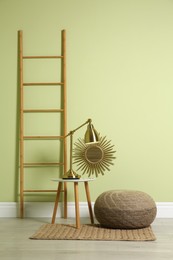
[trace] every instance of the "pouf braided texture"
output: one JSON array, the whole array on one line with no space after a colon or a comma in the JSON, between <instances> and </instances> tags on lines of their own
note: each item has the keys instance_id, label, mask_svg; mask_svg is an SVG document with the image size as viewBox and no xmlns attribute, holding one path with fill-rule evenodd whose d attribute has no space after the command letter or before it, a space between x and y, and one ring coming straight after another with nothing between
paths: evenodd
<instances>
[{"instance_id":1,"label":"pouf braided texture","mask_svg":"<svg viewBox=\"0 0 173 260\"><path fill-rule=\"evenodd\" d=\"M156 216L157 210L156 205L153 199L149 195L144 192L139 191L121 190L113 190L104 192L97 198L95 202L94 209L95 216L98 221L102 226L110 228L119 228L123 229L132 228L141 228L148 227L154 220Z\"/></svg>"}]
</instances>

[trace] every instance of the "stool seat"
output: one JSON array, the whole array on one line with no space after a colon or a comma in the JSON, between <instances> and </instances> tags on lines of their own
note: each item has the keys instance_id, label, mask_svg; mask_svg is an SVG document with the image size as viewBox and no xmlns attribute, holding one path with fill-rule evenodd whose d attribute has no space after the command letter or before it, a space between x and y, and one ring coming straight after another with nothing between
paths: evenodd
<instances>
[{"instance_id":1,"label":"stool seat","mask_svg":"<svg viewBox=\"0 0 173 260\"><path fill-rule=\"evenodd\" d=\"M140 191L124 190L113 190L104 192L97 198L95 202L94 209L95 216L98 221L102 226L110 228L119 228L123 229L132 228L141 228L148 227L154 220L156 216L157 210L156 205L153 199L149 195L145 193Z\"/></svg>"}]
</instances>

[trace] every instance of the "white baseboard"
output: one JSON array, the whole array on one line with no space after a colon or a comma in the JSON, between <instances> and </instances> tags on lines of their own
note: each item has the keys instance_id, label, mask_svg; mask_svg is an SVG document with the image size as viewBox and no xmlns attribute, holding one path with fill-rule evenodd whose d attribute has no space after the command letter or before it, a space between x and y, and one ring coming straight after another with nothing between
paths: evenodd
<instances>
[{"instance_id":1,"label":"white baseboard","mask_svg":"<svg viewBox=\"0 0 173 260\"><path fill-rule=\"evenodd\" d=\"M24 207L25 217L29 218L44 217L52 217L53 208L54 204L53 202L26 202ZM0 217L9 218L15 217L19 217L19 210L18 203L12 202L0 202ZM158 202L156 203L157 209L157 218L173 218L173 202ZM80 216L83 217L89 217L87 202L80 202ZM74 202L69 202L68 205L68 217L72 218L75 217L75 206ZM62 203L59 203L58 214L57 212L57 217L62 217L63 215L63 207ZM94 202L93 201L92 206L94 206Z\"/></svg>"},{"instance_id":2,"label":"white baseboard","mask_svg":"<svg viewBox=\"0 0 173 260\"><path fill-rule=\"evenodd\" d=\"M157 213L156 217L159 218L173 218L173 202L158 202L156 203L157 209Z\"/></svg>"},{"instance_id":3,"label":"white baseboard","mask_svg":"<svg viewBox=\"0 0 173 260\"><path fill-rule=\"evenodd\" d=\"M53 210L54 204L53 202L25 202L24 205L24 216L28 218L47 217L52 217ZM19 217L19 204L14 202L0 202L0 218L3 217ZM80 202L80 216L83 217L88 217L89 215L87 202ZM68 209L68 217L72 217L71 218L75 217L75 204L74 202L70 202L69 201L67 211ZM58 203L57 217L62 217L63 215L63 203ZM92 203L92 206L94 206L94 203Z\"/></svg>"}]
</instances>

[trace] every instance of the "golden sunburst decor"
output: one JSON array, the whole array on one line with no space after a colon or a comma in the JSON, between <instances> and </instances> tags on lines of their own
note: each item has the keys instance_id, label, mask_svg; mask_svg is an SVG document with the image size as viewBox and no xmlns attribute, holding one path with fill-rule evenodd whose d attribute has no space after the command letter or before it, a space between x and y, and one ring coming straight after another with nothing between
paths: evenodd
<instances>
[{"instance_id":1,"label":"golden sunburst decor","mask_svg":"<svg viewBox=\"0 0 173 260\"><path fill-rule=\"evenodd\" d=\"M89 177L94 174L95 174L97 178L100 174L104 175L104 171L106 170L110 171L109 167L111 166L109 165L113 165L112 160L117 158L113 156L116 151L113 150L114 145L109 144L112 141L108 141L107 142L106 137L100 137L100 141L94 144L89 144L85 143L83 139L78 139L78 142L74 143L75 147L73 151L74 164L77 164L78 169L76 170L80 170L84 173L83 174L87 173Z\"/></svg>"}]
</instances>

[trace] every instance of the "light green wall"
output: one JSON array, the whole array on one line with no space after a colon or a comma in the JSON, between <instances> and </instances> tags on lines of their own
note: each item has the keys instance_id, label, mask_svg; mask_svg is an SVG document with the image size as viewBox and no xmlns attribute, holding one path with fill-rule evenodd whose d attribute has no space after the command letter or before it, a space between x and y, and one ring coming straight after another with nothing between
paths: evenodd
<instances>
[{"instance_id":1,"label":"light green wall","mask_svg":"<svg viewBox=\"0 0 173 260\"><path fill-rule=\"evenodd\" d=\"M18 127L17 108L17 30L22 29L24 33L24 43L26 54L55 54L58 49L57 44L60 38L61 29L67 29L67 69L68 91L68 130L74 129L88 118L92 118L95 126L101 134L106 136L115 146L117 159L111 170L91 184L92 201L103 191L113 189L135 189L147 192L157 201L173 201L172 183L173 179L173 161L172 157L173 141L173 32L173 1L167 0L21 0L0 0L0 66L1 70L0 77L0 116L1 120L0 135L1 140L0 175L0 202L16 201L16 196L18 184L17 169L18 150L17 145L17 131ZM43 70L44 78L51 74L51 68ZM81 187L80 201L86 200ZM47 98L47 94L43 92L43 100ZM68 196L73 200L72 190ZM45 182L40 174L41 184ZM38 99L32 100L36 105ZM46 175L45 168L41 174ZM41 151L44 158L44 147ZM37 200L42 198L27 198ZM44 197L44 201L51 198Z\"/></svg>"}]
</instances>

